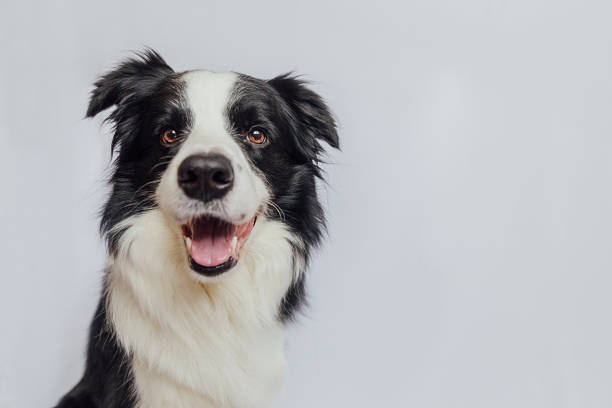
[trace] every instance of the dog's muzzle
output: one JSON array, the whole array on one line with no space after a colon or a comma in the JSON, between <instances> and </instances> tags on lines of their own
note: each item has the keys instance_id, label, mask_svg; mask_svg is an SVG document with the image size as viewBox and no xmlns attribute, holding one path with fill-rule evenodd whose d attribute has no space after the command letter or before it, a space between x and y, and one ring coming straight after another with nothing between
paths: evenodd
<instances>
[{"instance_id":1,"label":"dog's muzzle","mask_svg":"<svg viewBox=\"0 0 612 408\"><path fill-rule=\"evenodd\" d=\"M234 224L222 219L207 214L203 214L192 219L181 226L189 258L190 268L201 275L210 276L216 276L233 267L237 262L239 252L249 235L255 223L255 216L241 224ZM205 203L224 198L234 186L234 173L231 161L221 154L199 154L186 157L178 167L178 185L187 197Z\"/></svg>"}]
</instances>

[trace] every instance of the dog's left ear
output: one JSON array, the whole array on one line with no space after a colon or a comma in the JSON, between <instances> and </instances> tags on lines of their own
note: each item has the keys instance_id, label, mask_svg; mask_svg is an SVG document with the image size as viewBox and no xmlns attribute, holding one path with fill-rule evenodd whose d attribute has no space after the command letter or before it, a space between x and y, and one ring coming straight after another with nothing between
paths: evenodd
<instances>
[{"instance_id":1,"label":"dog's left ear","mask_svg":"<svg viewBox=\"0 0 612 408\"><path fill-rule=\"evenodd\" d=\"M106 119L115 123L115 130L111 145L111 151L114 152L116 146L125 147L135 138L133 111L139 111L138 105L144 102L153 95L164 78L173 73L173 71L158 53L150 49L146 49L142 52L137 53L135 57L126 60L121 63L113 70L100 77L94 84L87 110L86 117L93 117L104 110L113 106L116 108Z\"/></svg>"},{"instance_id":2,"label":"dog's left ear","mask_svg":"<svg viewBox=\"0 0 612 408\"><path fill-rule=\"evenodd\" d=\"M292 119L299 124L298 132L309 148L308 154L312 159L317 160L317 156L323 149L319 142L321 139L333 147L339 149L339 139L336 127L336 123L328 107L320 96L305 86L305 82L289 74L285 74L267 81L280 95L287 103L291 109ZM302 143L300 147L306 147Z\"/></svg>"},{"instance_id":3,"label":"dog's left ear","mask_svg":"<svg viewBox=\"0 0 612 408\"><path fill-rule=\"evenodd\" d=\"M86 116L91 117L112 106L122 107L130 103L138 101L152 94L162 79L174 72L156 51L147 48L143 52L137 53L136 57L124 61L113 70L100 77L95 83L95 87L91 94Z\"/></svg>"}]
</instances>

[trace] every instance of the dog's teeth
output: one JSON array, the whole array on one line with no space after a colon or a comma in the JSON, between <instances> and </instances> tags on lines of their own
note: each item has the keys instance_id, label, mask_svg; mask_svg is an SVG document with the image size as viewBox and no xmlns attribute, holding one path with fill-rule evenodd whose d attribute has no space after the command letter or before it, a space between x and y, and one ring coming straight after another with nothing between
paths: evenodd
<instances>
[{"instance_id":1,"label":"dog's teeth","mask_svg":"<svg viewBox=\"0 0 612 408\"><path fill-rule=\"evenodd\" d=\"M192 241L191 238L187 237L185 237L185 240L188 248L190 249Z\"/></svg>"},{"instance_id":2,"label":"dog's teeth","mask_svg":"<svg viewBox=\"0 0 612 408\"><path fill-rule=\"evenodd\" d=\"M232 244L232 250L233 252L236 248L237 244L237 236L233 236L231 246Z\"/></svg>"}]
</instances>

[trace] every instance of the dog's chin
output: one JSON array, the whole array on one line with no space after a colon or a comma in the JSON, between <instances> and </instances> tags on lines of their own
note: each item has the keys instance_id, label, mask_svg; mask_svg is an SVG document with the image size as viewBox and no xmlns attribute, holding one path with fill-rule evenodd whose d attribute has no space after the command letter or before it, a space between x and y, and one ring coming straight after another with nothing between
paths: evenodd
<instances>
[{"instance_id":1,"label":"dog's chin","mask_svg":"<svg viewBox=\"0 0 612 408\"><path fill-rule=\"evenodd\" d=\"M194 218L181 226L186 251L190 268L195 274L198 280L206 282L218 280L224 274L236 266L239 260L242 248L248 239L256 221L256 215L243 224L235 224L211 215L203 215Z\"/></svg>"}]
</instances>

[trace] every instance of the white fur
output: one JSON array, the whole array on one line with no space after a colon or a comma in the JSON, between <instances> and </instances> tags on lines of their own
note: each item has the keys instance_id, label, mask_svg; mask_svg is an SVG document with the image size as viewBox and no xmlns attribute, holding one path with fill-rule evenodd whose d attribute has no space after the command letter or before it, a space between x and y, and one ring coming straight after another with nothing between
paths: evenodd
<instances>
[{"instance_id":1,"label":"white fur","mask_svg":"<svg viewBox=\"0 0 612 408\"><path fill-rule=\"evenodd\" d=\"M220 282L203 284L191 277L178 225L159 210L151 210L122 222L121 227L128 227L121 240L119 253L111 261L108 300L109 319L121 344L131 357L133 374L140 408L261 407L269 406L273 396L282 383L285 370L284 347L284 330L277 317L279 305L293 277L294 263L291 242L300 244L282 223L260 217L245 245L238 263Z\"/></svg>"}]
</instances>

